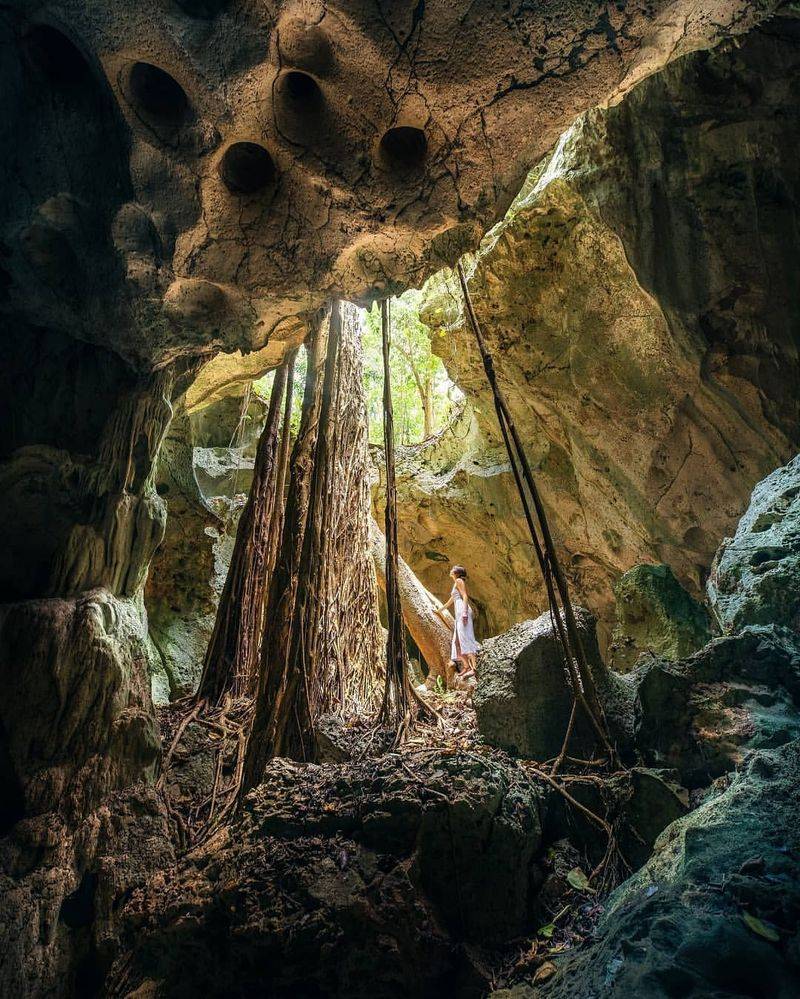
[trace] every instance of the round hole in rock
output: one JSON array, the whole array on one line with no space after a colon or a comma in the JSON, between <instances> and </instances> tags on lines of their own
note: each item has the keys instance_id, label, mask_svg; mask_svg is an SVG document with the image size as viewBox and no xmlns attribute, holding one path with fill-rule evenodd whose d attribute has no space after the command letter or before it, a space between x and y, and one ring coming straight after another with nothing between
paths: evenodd
<instances>
[{"instance_id":1,"label":"round hole in rock","mask_svg":"<svg viewBox=\"0 0 800 999\"><path fill-rule=\"evenodd\" d=\"M85 82L90 76L89 66L77 47L63 33L48 25L40 25L30 29L23 41L23 48L31 65L49 79L52 83L63 86L71 86Z\"/></svg>"},{"instance_id":2,"label":"round hole in rock","mask_svg":"<svg viewBox=\"0 0 800 999\"><path fill-rule=\"evenodd\" d=\"M220 162L219 171L223 181L231 192L239 194L251 194L261 190L274 183L276 176L276 168L270 153L260 145L250 142L238 142L228 147Z\"/></svg>"},{"instance_id":3,"label":"round hole in rock","mask_svg":"<svg viewBox=\"0 0 800 999\"><path fill-rule=\"evenodd\" d=\"M282 90L298 108L315 109L322 104L322 93L315 79L308 74L293 70L284 74L281 81Z\"/></svg>"},{"instance_id":4,"label":"round hole in rock","mask_svg":"<svg viewBox=\"0 0 800 999\"><path fill-rule=\"evenodd\" d=\"M387 131L382 138L380 144L381 156L385 164L393 168L403 171L408 171L421 166L427 154L427 138L421 129L411 126L398 126Z\"/></svg>"},{"instance_id":5,"label":"round hole in rock","mask_svg":"<svg viewBox=\"0 0 800 999\"><path fill-rule=\"evenodd\" d=\"M188 99L183 89L177 81L162 69L144 62L136 62L131 69L129 76L129 95L131 100L141 111L155 119L172 123L176 123L183 119L188 109Z\"/></svg>"}]
</instances>

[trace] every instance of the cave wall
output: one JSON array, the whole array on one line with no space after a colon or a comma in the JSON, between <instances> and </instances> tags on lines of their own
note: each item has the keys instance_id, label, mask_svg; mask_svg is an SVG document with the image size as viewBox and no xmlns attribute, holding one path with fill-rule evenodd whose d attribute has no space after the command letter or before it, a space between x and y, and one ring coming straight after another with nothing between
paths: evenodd
<instances>
[{"instance_id":1,"label":"cave wall","mask_svg":"<svg viewBox=\"0 0 800 999\"><path fill-rule=\"evenodd\" d=\"M716 545L733 528L757 479L792 454L800 440L798 366L800 319L797 306L798 202L800 179L795 151L800 125L797 112L798 22L782 18L750 34L741 45L690 55L641 85L618 106L581 117L529 179L506 219L489 234L468 267L471 294L540 484L577 598L600 614L607 628L614 620L612 584L621 572L640 562L667 562L694 593L701 593ZM430 493L424 482L408 490L402 525L412 564L425 580L440 557L478 567L475 596L481 603L506 608L518 619L542 604L541 585L523 557L510 586L484 584L479 573L497 550L511 551L526 541L520 518L503 520L499 545L491 507L475 492L486 492L481 469L462 468L461 507L451 515L439 503L432 518ZM498 441L494 413L477 350L460 308L460 293L454 279L431 279L423 315L432 330L432 345L473 406L490 454ZM507 473L499 469L494 491L514 489Z\"/></svg>"}]
</instances>

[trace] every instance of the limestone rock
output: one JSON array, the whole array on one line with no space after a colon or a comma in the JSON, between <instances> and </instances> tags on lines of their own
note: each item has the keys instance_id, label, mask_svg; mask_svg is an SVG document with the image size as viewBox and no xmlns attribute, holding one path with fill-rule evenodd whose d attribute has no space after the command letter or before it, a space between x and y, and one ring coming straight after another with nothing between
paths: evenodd
<instances>
[{"instance_id":1,"label":"limestone rock","mask_svg":"<svg viewBox=\"0 0 800 999\"><path fill-rule=\"evenodd\" d=\"M640 654L647 651L665 659L674 660L686 657L706 644L711 638L707 613L701 604L690 596L677 580L668 565L643 564L635 567L622 575L614 585L617 619L610 651L612 666L619 671L627 671L633 667Z\"/></svg>"},{"instance_id":2,"label":"limestone rock","mask_svg":"<svg viewBox=\"0 0 800 999\"><path fill-rule=\"evenodd\" d=\"M673 768L687 788L706 787L716 778L742 765L749 751L777 747L800 737L800 649L790 632L773 626L750 626L735 636L717 639L692 656L679 662L646 662L631 679L636 683L638 708L636 747L649 765Z\"/></svg>"},{"instance_id":3,"label":"limestone rock","mask_svg":"<svg viewBox=\"0 0 800 999\"><path fill-rule=\"evenodd\" d=\"M158 690L158 704L194 692L197 686L220 595L229 564L239 516L252 479L252 453L264 421L264 403L255 399L246 409L242 433L236 433L243 407L241 398L227 397L189 414L183 406L175 416L161 448L156 473L156 490L167 506L168 516L164 540L154 557L145 592L150 631L160 665L154 678L154 696ZM235 434L237 447L230 447Z\"/></svg>"},{"instance_id":4,"label":"limestone rock","mask_svg":"<svg viewBox=\"0 0 800 999\"><path fill-rule=\"evenodd\" d=\"M113 790L153 776L160 753L160 739L150 696L146 638L148 625L140 600L120 599L104 590L92 590L78 598L31 601L0 607L0 679L6 692L0 705L0 756L9 797L16 797L27 815L41 813L57 807L70 815L88 811Z\"/></svg>"},{"instance_id":5,"label":"limestone rock","mask_svg":"<svg viewBox=\"0 0 800 999\"><path fill-rule=\"evenodd\" d=\"M734 536L723 541L715 558L708 583L708 594L713 610L724 632L735 632L750 624L775 624L785 626L800 634L800 462L800 455L786 465L775 470L754 488L748 510L740 521Z\"/></svg>"},{"instance_id":6,"label":"limestone rock","mask_svg":"<svg viewBox=\"0 0 800 999\"><path fill-rule=\"evenodd\" d=\"M573 699L566 674L561 646L549 614L545 613L536 619L517 624L506 632L485 642L478 659L477 682L473 700L480 732L486 741L517 755L542 761L555 757L560 751L570 714ZM599 688L604 691L610 680L598 648L594 618L586 610L575 608L579 631L585 653ZM578 712L571 748L576 755L591 754L595 739L584 717Z\"/></svg>"},{"instance_id":7,"label":"limestone rock","mask_svg":"<svg viewBox=\"0 0 800 999\"><path fill-rule=\"evenodd\" d=\"M675 57L749 28L778 6L773 0L633 3L610 13L564 3L546 14L535 6L508 20L467 0L403 4L387 13L362 0L305 5L293 0L242 8L221 2L78 5L59 0L44 18L26 2L15 0L0 25L6 58L1 73L9 111L2 124L0 175L6 193L1 217L6 298L34 327L61 329L153 366L182 353L249 352L264 347L282 323L310 316L333 292L353 298L421 279L468 248L502 214L528 170L577 114L622 92ZM552 33L550 17L564 18L565 31Z\"/></svg>"},{"instance_id":8,"label":"limestone rock","mask_svg":"<svg viewBox=\"0 0 800 999\"><path fill-rule=\"evenodd\" d=\"M54 811L18 822L0 848L0 941L3 957L0 967L0 991L7 996L35 996L47 994L67 997L97 994L112 954L116 952L122 905L140 887L176 862L166 809L152 788L141 785L110 794L97 809L83 815L77 826L65 821L63 816Z\"/></svg>"},{"instance_id":9,"label":"limestone rock","mask_svg":"<svg viewBox=\"0 0 800 999\"><path fill-rule=\"evenodd\" d=\"M797 313L797 228L790 222L800 195L796 154L796 96L790 84L800 64L796 21L787 17L749 34L740 46L691 55L646 81L616 106L584 115L559 142L551 157L532 173L507 215L486 237L466 268L471 296L540 488L576 599L593 610L607 628L613 621L613 581L631 566L645 562L667 563L688 591L698 597L720 538L731 533L755 482L796 452L800 438ZM457 280L443 276L428 283L423 317L431 328L433 348L475 409L486 438L498 441L494 410L472 333L465 322ZM475 537L473 561L492 562L496 537L484 504L467 494L460 512L461 534ZM541 609L544 590L533 565L520 558L511 581L514 604L526 589ZM482 582L474 597L487 605L503 604L503 590ZM432 502L428 535L436 538L436 504ZM431 548L447 551L446 531Z\"/></svg>"},{"instance_id":10,"label":"limestone rock","mask_svg":"<svg viewBox=\"0 0 800 999\"><path fill-rule=\"evenodd\" d=\"M480 637L498 634L536 611L539 592L531 583L533 572L528 532L505 451L486 438L470 406L464 406L438 434L421 444L396 448L396 464L400 549L415 572L429 590L445 601L450 592L449 567L458 563L467 567L470 599L475 611L476 634ZM384 502L383 468L373 496L377 516L381 516Z\"/></svg>"},{"instance_id":11,"label":"limestone rock","mask_svg":"<svg viewBox=\"0 0 800 999\"><path fill-rule=\"evenodd\" d=\"M800 743L792 742L779 749L755 752L726 788L717 791L704 804L666 829L657 842L653 859L615 892L590 944L558 963L558 974L536 992L524 986L512 992L495 992L496 999L513 995L560 999L589 995L598 999L635 995L639 999L661 999L669 995L719 996L736 994L767 995L788 999L796 994L800 973L797 928L800 917L800 862L794 845L800 816ZM752 928L754 919L777 938L774 942Z\"/></svg>"}]
</instances>

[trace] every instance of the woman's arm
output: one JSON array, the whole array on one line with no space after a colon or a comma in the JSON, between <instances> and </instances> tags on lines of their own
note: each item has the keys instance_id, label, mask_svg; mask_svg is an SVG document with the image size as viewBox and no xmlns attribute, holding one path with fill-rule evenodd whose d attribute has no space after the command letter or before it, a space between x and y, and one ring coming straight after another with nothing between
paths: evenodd
<instances>
[{"instance_id":1,"label":"woman's arm","mask_svg":"<svg viewBox=\"0 0 800 999\"><path fill-rule=\"evenodd\" d=\"M448 609L454 602L454 598L452 594L448 601L439 608L434 611L439 614Z\"/></svg>"}]
</instances>

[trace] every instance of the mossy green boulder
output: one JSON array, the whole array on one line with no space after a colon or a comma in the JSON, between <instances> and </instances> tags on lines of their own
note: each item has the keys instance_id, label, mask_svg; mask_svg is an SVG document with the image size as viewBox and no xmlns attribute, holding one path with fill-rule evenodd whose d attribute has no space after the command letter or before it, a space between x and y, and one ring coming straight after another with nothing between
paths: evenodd
<instances>
[{"instance_id":1,"label":"mossy green boulder","mask_svg":"<svg viewBox=\"0 0 800 999\"><path fill-rule=\"evenodd\" d=\"M669 566L662 564L642 564L634 567L620 577L614 588L617 612L617 621L611 644L611 663L617 671L629 671L643 652L651 652L660 658L678 660L691 654L705 645L711 638L708 615L704 607L687 592L677 579Z\"/></svg>"}]
</instances>

